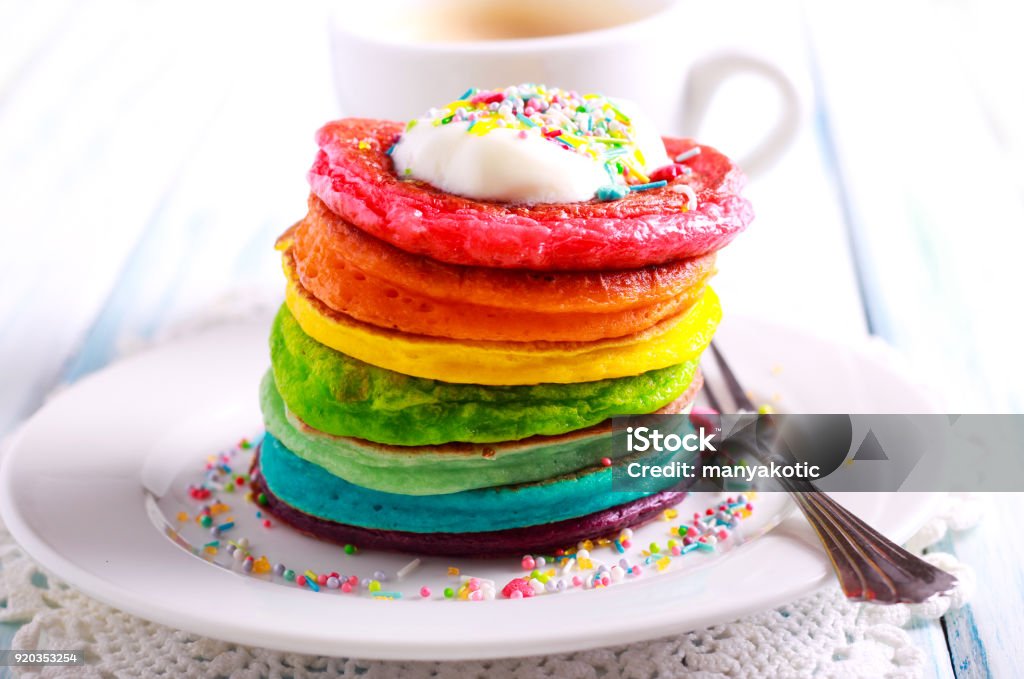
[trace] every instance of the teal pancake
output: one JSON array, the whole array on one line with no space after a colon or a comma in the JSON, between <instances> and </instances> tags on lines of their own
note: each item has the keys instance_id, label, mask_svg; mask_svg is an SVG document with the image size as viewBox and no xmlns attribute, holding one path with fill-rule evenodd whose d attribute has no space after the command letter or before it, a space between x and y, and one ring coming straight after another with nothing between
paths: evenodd
<instances>
[{"instance_id":1,"label":"teal pancake","mask_svg":"<svg viewBox=\"0 0 1024 679\"><path fill-rule=\"evenodd\" d=\"M451 493L480 488L538 481L599 464L602 458L617 456L611 445L611 425L609 421L584 429L556 436L536 436L512 442L487 444L455 443L423 447L391 446L354 438L328 435L311 428L287 410L276 388L272 374L268 372L261 384L261 405L266 429L297 456L322 467L332 474L359 486L384 492L411 495L427 495ZM686 413L702 383L698 372L685 393L657 412L668 414Z\"/></svg>"},{"instance_id":2,"label":"teal pancake","mask_svg":"<svg viewBox=\"0 0 1024 679\"><path fill-rule=\"evenodd\" d=\"M659 479L644 491L621 491L612 489L612 473L616 466L628 464L635 456L620 459L611 467L595 467L541 482L474 490L441 495L417 496L383 493L354 485L295 455L271 434L266 433L260 448L259 469L262 480L278 500L303 513L327 521L371 529L412 533L467 533L496 531L546 524L589 515L670 489L677 483L675 479ZM653 464L664 463L652 458Z\"/></svg>"},{"instance_id":3,"label":"teal pancake","mask_svg":"<svg viewBox=\"0 0 1024 679\"><path fill-rule=\"evenodd\" d=\"M274 321L270 339L272 368L277 389L287 408L311 428L325 433L393 445L418 446L458 442L486 443L518 440L537 435L557 435L595 425L611 417L650 413L677 399L690 385L698 364L697 360L629 377L571 384L543 384L523 386L489 386L451 383L407 376L361 362L325 346L305 335L289 311L283 306Z\"/></svg>"}]
</instances>

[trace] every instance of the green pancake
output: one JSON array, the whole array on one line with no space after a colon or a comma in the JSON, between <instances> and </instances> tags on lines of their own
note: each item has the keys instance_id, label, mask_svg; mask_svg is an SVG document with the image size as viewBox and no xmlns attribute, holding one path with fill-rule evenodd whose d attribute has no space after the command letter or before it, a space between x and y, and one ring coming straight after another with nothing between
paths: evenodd
<instances>
[{"instance_id":1,"label":"green pancake","mask_svg":"<svg viewBox=\"0 0 1024 679\"><path fill-rule=\"evenodd\" d=\"M676 399L688 388L698 365L696 360L634 376L571 384L543 384L524 386L491 386L451 383L403 375L359 361L318 343L306 335L286 307L282 306L273 324L270 340L273 378L287 408L309 426L324 433L394 445L419 446L458 442L485 443L517 440L536 435L557 435L594 425L614 416L651 413Z\"/></svg>"},{"instance_id":2,"label":"green pancake","mask_svg":"<svg viewBox=\"0 0 1024 679\"><path fill-rule=\"evenodd\" d=\"M332 436L312 429L287 410L276 388L272 374L268 372L261 384L261 404L266 429L296 455L355 485L387 493L407 495L426 495L445 494L480 488L518 484L541 480L598 465L604 457L617 457L611 445L611 426L607 421L592 427L556 436L536 436L514 442L488 444L456 443L426 447L391 446L354 438ZM687 412L696 390L692 389L663 410L675 413Z\"/></svg>"},{"instance_id":3,"label":"green pancake","mask_svg":"<svg viewBox=\"0 0 1024 679\"><path fill-rule=\"evenodd\" d=\"M415 496L382 493L352 484L297 456L268 432L259 446L258 468L263 481L277 500L310 516L333 522L377 530L417 533L467 533L496 531L548 524L593 514L674 488L685 489L693 480L662 477L649 479L643 488L617 486L614 477L633 461L660 466L675 461L697 464L700 458L696 453L635 453L619 459L613 467L595 467L537 482L439 495Z\"/></svg>"}]
</instances>

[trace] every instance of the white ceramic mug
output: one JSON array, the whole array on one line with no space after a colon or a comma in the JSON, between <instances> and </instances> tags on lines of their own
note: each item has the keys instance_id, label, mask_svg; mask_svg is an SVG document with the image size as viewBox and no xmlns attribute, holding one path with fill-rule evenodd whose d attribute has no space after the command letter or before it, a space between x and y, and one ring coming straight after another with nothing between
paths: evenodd
<instances>
[{"instance_id":1,"label":"white ceramic mug","mask_svg":"<svg viewBox=\"0 0 1024 679\"><path fill-rule=\"evenodd\" d=\"M497 0L370 0L336 5L330 28L336 87L343 115L406 120L423 114L428 108L452 101L469 87L487 88L530 82L629 99L637 103L666 134L699 135L699 126L719 85L737 73L752 73L774 84L783 103L776 123L740 164L751 175L771 165L794 137L801 107L793 82L777 66L761 58L734 52L711 52L692 37L701 35L689 8L695 4L684 0Z\"/></svg>"}]
</instances>

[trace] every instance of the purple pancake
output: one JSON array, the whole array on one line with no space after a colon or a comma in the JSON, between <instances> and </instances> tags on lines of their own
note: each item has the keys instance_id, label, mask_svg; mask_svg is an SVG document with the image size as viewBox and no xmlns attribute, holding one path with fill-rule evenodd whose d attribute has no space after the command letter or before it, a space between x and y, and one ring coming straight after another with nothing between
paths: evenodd
<instances>
[{"instance_id":1,"label":"purple pancake","mask_svg":"<svg viewBox=\"0 0 1024 679\"><path fill-rule=\"evenodd\" d=\"M262 493L267 499L263 509L300 532L319 540L328 541L339 545L354 544L361 548L403 552L427 556L500 557L528 554L550 554L558 549L572 546L583 540L616 535L625 528L642 524L659 516L662 511L679 503L686 497L686 492L664 491L581 517L540 525L496 531L465 533L417 533L371 529L343 524L308 515L284 503L271 492L258 472L258 454L253 460L251 471L251 485L254 494Z\"/></svg>"}]
</instances>

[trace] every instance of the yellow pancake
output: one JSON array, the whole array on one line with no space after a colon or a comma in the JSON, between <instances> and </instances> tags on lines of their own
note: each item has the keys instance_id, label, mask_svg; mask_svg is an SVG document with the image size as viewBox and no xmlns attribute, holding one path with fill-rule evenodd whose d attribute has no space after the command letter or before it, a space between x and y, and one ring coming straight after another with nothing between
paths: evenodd
<instances>
[{"instance_id":1,"label":"yellow pancake","mask_svg":"<svg viewBox=\"0 0 1024 679\"><path fill-rule=\"evenodd\" d=\"M642 332L625 337L589 342L507 342L455 340L403 333L364 323L330 309L301 287L292 268L287 266L286 304L304 332L320 343L367 363L407 375L450 382L492 385L520 385L544 383L574 383L636 375L694 359L707 347L722 316L718 297L710 287L696 303L684 312L664 320Z\"/></svg>"}]
</instances>

